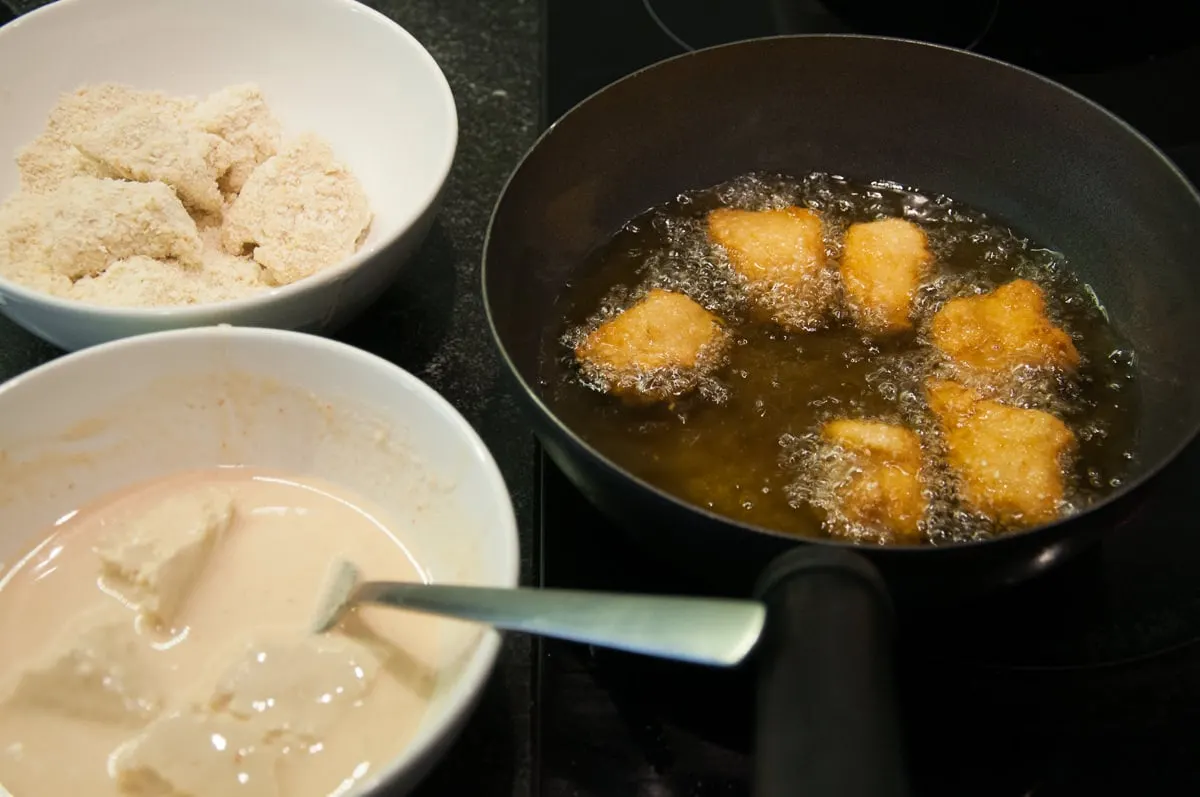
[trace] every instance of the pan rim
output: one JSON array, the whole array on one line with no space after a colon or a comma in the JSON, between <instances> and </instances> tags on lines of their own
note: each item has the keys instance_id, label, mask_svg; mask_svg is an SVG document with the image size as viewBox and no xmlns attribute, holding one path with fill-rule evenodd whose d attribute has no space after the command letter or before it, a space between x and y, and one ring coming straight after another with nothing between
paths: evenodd
<instances>
[{"instance_id":1,"label":"pan rim","mask_svg":"<svg viewBox=\"0 0 1200 797\"><path fill-rule=\"evenodd\" d=\"M654 62L597 89L547 125L522 156L505 181L491 212L483 241L479 284L490 335L502 362L536 410L568 440L609 471L666 502L711 521L792 544L827 546L872 555L900 556L945 554L1020 541L1034 535L1044 534L1095 515L1144 489L1188 449L1200 433L1200 416L1193 420L1190 429L1167 453L1117 489L1081 511L1048 523L983 539L936 544L903 544L873 545L824 537L804 537L738 521L679 498L626 470L582 438L553 412L516 366L496 326L488 284L488 262L498 214L527 161L531 159L561 123L601 95L652 70L664 68L681 59L702 57L709 53L730 48L747 48L781 40L853 40L947 51L960 58L977 59L1019 73L1074 98L1117 125L1147 148L1186 188L1196 206L1200 209L1200 192L1167 155L1145 135L1105 107L1065 85L1023 67L971 51L906 38L859 34L823 34L788 34L740 40L685 52Z\"/></svg>"}]
</instances>

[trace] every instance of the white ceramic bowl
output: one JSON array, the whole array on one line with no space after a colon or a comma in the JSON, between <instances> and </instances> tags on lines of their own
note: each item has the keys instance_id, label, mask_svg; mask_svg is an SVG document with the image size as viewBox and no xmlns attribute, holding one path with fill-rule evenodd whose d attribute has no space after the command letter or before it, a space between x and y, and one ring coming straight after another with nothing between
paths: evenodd
<instances>
[{"instance_id":1,"label":"white ceramic bowl","mask_svg":"<svg viewBox=\"0 0 1200 797\"><path fill-rule=\"evenodd\" d=\"M301 333L249 328L211 327L149 334L90 348L50 362L0 385L0 569L30 547L38 533L79 505L128 484L185 469L241 463L317 476L353 491L386 510L393 521L406 529L403 542L433 581L512 587L518 583L518 535L509 493L490 454L468 423L436 392L397 366L344 344ZM385 786L410 789L447 747L467 717L493 666L500 638L495 630L447 620L440 641L444 665L427 712L413 742L393 761L364 780L364 791Z\"/></svg>"},{"instance_id":2,"label":"white ceramic bowl","mask_svg":"<svg viewBox=\"0 0 1200 797\"><path fill-rule=\"evenodd\" d=\"M149 331L223 323L314 331L331 329L353 317L388 286L428 232L457 145L457 117L451 90L435 61L413 37L387 17L350 0L61 0L0 27L0 198L9 196L19 184L13 154L40 133L59 95L84 85L110 81L177 94L201 95L240 82L257 82L288 135L310 130L326 138L364 185L375 217L363 249L343 263L297 283L237 301L163 309L113 309L54 298L0 279L0 311L28 330L68 350Z\"/></svg>"}]
</instances>

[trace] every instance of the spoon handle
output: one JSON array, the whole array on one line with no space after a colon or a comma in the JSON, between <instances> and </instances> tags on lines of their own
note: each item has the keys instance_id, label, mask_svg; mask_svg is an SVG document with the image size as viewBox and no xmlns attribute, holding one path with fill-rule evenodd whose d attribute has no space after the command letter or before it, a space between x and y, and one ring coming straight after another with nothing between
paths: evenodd
<instances>
[{"instance_id":1,"label":"spoon handle","mask_svg":"<svg viewBox=\"0 0 1200 797\"><path fill-rule=\"evenodd\" d=\"M507 589L396 582L365 582L356 588L351 601L374 603L488 624L494 627L689 662L729 667L740 663L756 644L766 619L763 603L747 600L715 599L544 589Z\"/></svg>"}]
</instances>

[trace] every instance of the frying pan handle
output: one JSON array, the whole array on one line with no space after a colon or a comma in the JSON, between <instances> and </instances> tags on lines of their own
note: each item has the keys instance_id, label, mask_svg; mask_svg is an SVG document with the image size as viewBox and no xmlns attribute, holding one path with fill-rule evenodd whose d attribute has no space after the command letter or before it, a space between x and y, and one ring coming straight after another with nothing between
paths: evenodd
<instances>
[{"instance_id":1,"label":"frying pan handle","mask_svg":"<svg viewBox=\"0 0 1200 797\"><path fill-rule=\"evenodd\" d=\"M901 740L891 655L893 620L891 602L879 574L863 557L841 549L801 546L777 558L764 573L756 590L768 606L767 622L759 653L755 777L755 797L905 797L910 794Z\"/></svg>"}]
</instances>

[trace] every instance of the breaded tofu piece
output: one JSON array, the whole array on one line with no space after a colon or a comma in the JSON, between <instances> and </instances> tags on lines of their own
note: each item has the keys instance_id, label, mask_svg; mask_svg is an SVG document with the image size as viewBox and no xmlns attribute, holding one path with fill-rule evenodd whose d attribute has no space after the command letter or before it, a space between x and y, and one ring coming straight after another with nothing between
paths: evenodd
<instances>
[{"instance_id":1,"label":"breaded tofu piece","mask_svg":"<svg viewBox=\"0 0 1200 797\"><path fill-rule=\"evenodd\" d=\"M81 301L106 306L166 306L187 303L193 286L201 278L199 269L184 267L172 261L163 261L141 256L136 256L110 264L100 275L81 277L67 289L67 297Z\"/></svg>"},{"instance_id":2,"label":"breaded tofu piece","mask_svg":"<svg viewBox=\"0 0 1200 797\"><path fill-rule=\"evenodd\" d=\"M189 118L200 129L223 138L230 146L231 166L219 181L225 193L238 193L255 168L277 152L281 136L281 126L268 107L258 86L254 84L242 84L225 88L211 94L198 104Z\"/></svg>"},{"instance_id":3,"label":"breaded tofu piece","mask_svg":"<svg viewBox=\"0 0 1200 797\"><path fill-rule=\"evenodd\" d=\"M1072 370L1079 366L1080 356L1070 336L1047 318L1044 295L1041 288L1031 280L1017 279L982 295L951 299L932 317L931 332L933 344L950 359L963 365L986 372L1007 372L1022 366Z\"/></svg>"},{"instance_id":4,"label":"breaded tofu piece","mask_svg":"<svg viewBox=\"0 0 1200 797\"><path fill-rule=\"evenodd\" d=\"M8 261L16 268L36 269L73 280L98 274L111 263L139 255L159 259L176 259L185 264L200 265L202 245L196 225L171 188L160 182L143 183L79 176L70 178L49 194L18 193L0 212L0 246L8 245Z\"/></svg>"},{"instance_id":5,"label":"breaded tofu piece","mask_svg":"<svg viewBox=\"0 0 1200 797\"><path fill-rule=\"evenodd\" d=\"M242 254L246 247L253 247L253 258L265 268L274 284L286 285L340 262L354 253L367 232L372 216L365 192L356 177L336 159L328 143L307 133L284 145L279 152L256 168L226 213L222 239L225 250L233 254Z\"/></svg>"},{"instance_id":6,"label":"breaded tofu piece","mask_svg":"<svg viewBox=\"0 0 1200 797\"><path fill-rule=\"evenodd\" d=\"M142 182L159 181L172 187L186 206L198 212L218 215L224 207L224 198L217 181L230 167L233 161L232 147L221 137L191 126L184 113L166 113L159 105L137 103L97 122L92 128L79 131L70 138L69 143L119 177Z\"/></svg>"},{"instance_id":7,"label":"breaded tofu piece","mask_svg":"<svg viewBox=\"0 0 1200 797\"><path fill-rule=\"evenodd\" d=\"M115 527L95 548L101 567L101 577L107 586L120 594L155 628L170 629L197 583L215 549L232 524L235 515L232 497L225 492L211 487L169 496L146 511Z\"/></svg>"},{"instance_id":8,"label":"breaded tofu piece","mask_svg":"<svg viewBox=\"0 0 1200 797\"><path fill-rule=\"evenodd\" d=\"M110 117L130 107L137 106L156 109L166 115L177 116L188 112L196 106L194 98L172 96L161 91L138 89L125 84L109 82L86 86L61 96L56 106L49 114L47 129L66 136L87 129L99 119Z\"/></svg>"},{"instance_id":9,"label":"breaded tofu piece","mask_svg":"<svg viewBox=\"0 0 1200 797\"><path fill-rule=\"evenodd\" d=\"M244 297L269 287L260 280L261 268L253 261L228 255L220 251L205 250L203 268L187 267L173 261L166 261L138 256L112 263L100 275L83 277L68 286L63 294L68 298L99 305L121 307L164 307L232 300Z\"/></svg>"},{"instance_id":10,"label":"breaded tofu piece","mask_svg":"<svg viewBox=\"0 0 1200 797\"><path fill-rule=\"evenodd\" d=\"M110 762L110 770L115 780L118 794L124 797L199 797L203 795L238 795L242 797L279 797L279 766L281 754L277 744L267 744L250 724L227 715L185 710L170 714L152 723L143 734L117 750Z\"/></svg>"},{"instance_id":11,"label":"breaded tofu piece","mask_svg":"<svg viewBox=\"0 0 1200 797\"><path fill-rule=\"evenodd\" d=\"M119 176L99 162L84 155L70 142L76 135L90 131L103 121L131 106L152 107L167 115L186 112L194 102L187 98L173 98L161 92L139 90L120 84L107 83L86 87L63 95L51 111L45 131L18 152L16 159L23 189L35 193L44 193L52 190L67 179L76 176L112 177Z\"/></svg>"},{"instance_id":12,"label":"breaded tofu piece","mask_svg":"<svg viewBox=\"0 0 1200 797\"><path fill-rule=\"evenodd\" d=\"M725 250L735 271L746 280L749 298L758 311L788 330L813 330L821 325L831 305L836 289L836 274L827 264L820 217L811 210L793 206L776 210L752 211L724 208L711 211L707 218L709 238Z\"/></svg>"},{"instance_id":13,"label":"breaded tofu piece","mask_svg":"<svg viewBox=\"0 0 1200 797\"><path fill-rule=\"evenodd\" d=\"M914 223L901 218L890 218L851 225L845 235L840 272L846 304L857 328L868 334L879 336L905 332L912 328L911 314L915 295L927 273L931 260L924 231Z\"/></svg>"},{"instance_id":14,"label":"breaded tofu piece","mask_svg":"<svg viewBox=\"0 0 1200 797\"><path fill-rule=\"evenodd\" d=\"M18 710L45 712L68 718L112 725L140 727L150 721L159 710L163 697L144 658L150 646L135 630L132 616L116 605L93 609L74 619L57 639L27 667L21 669L0 705L0 711L7 712Z\"/></svg>"},{"instance_id":15,"label":"breaded tofu piece","mask_svg":"<svg viewBox=\"0 0 1200 797\"><path fill-rule=\"evenodd\" d=\"M102 164L86 156L67 140L50 131L45 131L27 145L19 150L16 159L20 177L21 189L31 193L46 193L52 191L68 179L76 176L117 177Z\"/></svg>"},{"instance_id":16,"label":"breaded tofu piece","mask_svg":"<svg viewBox=\"0 0 1200 797\"><path fill-rule=\"evenodd\" d=\"M918 435L903 426L875 420L841 419L826 423L821 430L822 440L839 450L834 471L839 476L835 490L838 516L853 530L869 531L902 542L918 542L921 538L920 522L929 504L921 478L922 450Z\"/></svg>"},{"instance_id":17,"label":"breaded tofu piece","mask_svg":"<svg viewBox=\"0 0 1200 797\"><path fill-rule=\"evenodd\" d=\"M19 192L0 204L0 276L32 289L57 296L63 296L72 286L71 280L63 275L52 272L42 267L40 263L14 259L24 255L28 248L25 244L17 243L14 247L14 241L28 241L31 235L37 236L36 214L29 213L28 192Z\"/></svg>"},{"instance_id":18,"label":"breaded tofu piece","mask_svg":"<svg viewBox=\"0 0 1200 797\"><path fill-rule=\"evenodd\" d=\"M1029 527L1051 522L1059 518L1065 491L1064 461L1076 446L1075 436L1060 419L1044 411L1014 407L983 398L978 392L951 381L931 380L926 387L928 404L939 422L944 436L948 464L958 478L960 497L969 508L1006 527Z\"/></svg>"},{"instance_id":19,"label":"breaded tofu piece","mask_svg":"<svg viewBox=\"0 0 1200 797\"><path fill-rule=\"evenodd\" d=\"M653 289L642 299L592 331L575 349L575 354L586 376L604 387L607 392L632 399L663 400L680 396L696 387L700 379L723 364L729 347L729 336L719 318L685 295L660 289Z\"/></svg>"},{"instance_id":20,"label":"breaded tofu piece","mask_svg":"<svg viewBox=\"0 0 1200 797\"><path fill-rule=\"evenodd\" d=\"M8 263L0 256L0 275L26 288L61 298L69 297L73 285L70 279L60 274L50 272L22 263Z\"/></svg>"},{"instance_id":21,"label":"breaded tofu piece","mask_svg":"<svg viewBox=\"0 0 1200 797\"><path fill-rule=\"evenodd\" d=\"M77 300L106 306L139 307L177 306L241 299L270 287L262 278L262 268L252 260L227 254L220 247L220 228L214 227L203 230L200 235L204 245L201 267L187 266L171 260L160 260L139 256L111 263L102 273L93 277L84 276L73 283L66 279L66 287L52 286L52 292Z\"/></svg>"}]
</instances>

